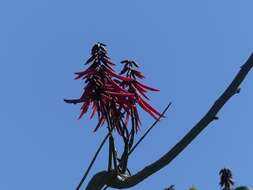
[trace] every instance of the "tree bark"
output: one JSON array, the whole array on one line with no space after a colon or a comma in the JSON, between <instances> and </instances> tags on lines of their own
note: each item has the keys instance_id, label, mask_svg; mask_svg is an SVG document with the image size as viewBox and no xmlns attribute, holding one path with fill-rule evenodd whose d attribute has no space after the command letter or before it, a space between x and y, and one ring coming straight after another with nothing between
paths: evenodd
<instances>
[{"instance_id":1,"label":"tree bark","mask_svg":"<svg viewBox=\"0 0 253 190\"><path fill-rule=\"evenodd\" d=\"M88 184L85 190L100 190L106 185L110 186L109 187L121 189L128 188L136 185L155 173L167 165L181 153L213 120L218 120L217 114L232 96L240 92L239 86L243 81L253 66L253 54L252 53L244 65L242 65L240 70L227 88L222 94L214 103L207 113L203 117L175 146L160 158L140 171L133 175L124 179L117 177L115 173L111 172L109 173L106 171L102 171L95 174Z\"/></svg>"}]
</instances>

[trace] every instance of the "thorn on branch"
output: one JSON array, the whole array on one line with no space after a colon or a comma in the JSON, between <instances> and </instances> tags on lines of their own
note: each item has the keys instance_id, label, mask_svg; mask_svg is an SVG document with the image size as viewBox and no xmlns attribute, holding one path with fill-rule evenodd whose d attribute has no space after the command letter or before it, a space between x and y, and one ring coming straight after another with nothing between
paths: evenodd
<instances>
[{"instance_id":1,"label":"thorn on branch","mask_svg":"<svg viewBox=\"0 0 253 190\"><path fill-rule=\"evenodd\" d=\"M214 116L213 120L218 120L220 118L218 116Z\"/></svg>"},{"instance_id":2,"label":"thorn on branch","mask_svg":"<svg viewBox=\"0 0 253 190\"><path fill-rule=\"evenodd\" d=\"M241 90L241 88L239 88L236 90L236 94L239 94Z\"/></svg>"},{"instance_id":3,"label":"thorn on branch","mask_svg":"<svg viewBox=\"0 0 253 190\"><path fill-rule=\"evenodd\" d=\"M238 88L238 89L234 91L233 95L236 95L240 93L241 92L241 88Z\"/></svg>"}]
</instances>

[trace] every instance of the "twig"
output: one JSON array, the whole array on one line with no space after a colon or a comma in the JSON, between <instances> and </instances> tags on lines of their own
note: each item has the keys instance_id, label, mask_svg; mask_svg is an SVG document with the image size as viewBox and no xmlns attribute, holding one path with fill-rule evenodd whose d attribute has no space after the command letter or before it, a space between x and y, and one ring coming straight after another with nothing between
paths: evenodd
<instances>
[{"instance_id":1,"label":"twig","mask_svg":"<svg viewBox=\"0 0 253 190\"><path fill-rule=\"evenodd\" d=\"M155 121L148 129L141 138L140 138L129 152L128 157L136 148L143 140L155 125L157 124L167 111L171 105L172 103L170 102L166 107L158 119L156 120Z\"/></svg>"},{"instance_id":2,"label":"twig","mask_svg":"<svg viewBox=\"0 0 253 190\"><path fill-rule=\"evenodd\" d=\"M96 159L99 153L106 141L110 135L110 133L108 133L105 137L101 143L94 156L89 166L81 180L76 189L77 190L79 190L86 178L88 174Z\"/></svg>"}]
</instances>

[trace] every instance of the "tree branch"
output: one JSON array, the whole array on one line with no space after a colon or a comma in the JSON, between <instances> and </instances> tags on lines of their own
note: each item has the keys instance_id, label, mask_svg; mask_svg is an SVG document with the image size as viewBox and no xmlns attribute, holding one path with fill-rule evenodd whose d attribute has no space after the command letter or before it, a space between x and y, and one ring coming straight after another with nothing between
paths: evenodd
<instances>
[{"instance_id":1,"label":"tree branch","mask_svg":"<svg viewBox=\"0 0 253 190\"><path fill-rule=\"evenodd\" d=\"M231 83L219 98L215 101L213 105L200 121L169 151L159 159L146 167L134 175L126 178L127 179L121 179L113 173L109 173L105 171L100 172L93 176L86 189L87 190L100 190L105 184L111 187L120 189L132 187L141 182L167 165L183 151L212 121L217 119L217 114L220 110L234 94L237 94L240 85L243 81L253 66L253 53L251 55L244 65L242 66L240 70Z\"/></svg>"}]
</instances>

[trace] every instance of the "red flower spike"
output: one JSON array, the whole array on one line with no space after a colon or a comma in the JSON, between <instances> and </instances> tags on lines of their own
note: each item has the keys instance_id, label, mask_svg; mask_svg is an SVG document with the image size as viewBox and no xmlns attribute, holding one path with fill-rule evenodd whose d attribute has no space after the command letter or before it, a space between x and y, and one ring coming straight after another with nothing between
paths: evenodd
<instances>
[{"instance_id":1,"label":"red flower spike","mask_svg":"<svg viewBox=\"0 0 253 190\"><path fill-rule=\"evenodd\" d=\"M127 123L129 118L131 116L133 121L134 121L135 132L139 131L140 121L138 111L136 107L137 103L142 109L148 113L153 117L158 120L160 116L161 118L161 113L160 113L147 102L143 99L141 98L143 97L149 100L145 93L149 91L159 91L159 90L148 86L143 84L138 81L137 82L137 78L142 79L144 78L144 75L139 71L135 69L139 67L134 61L126 60L122 61L121 63L125 64L121 72L120 71L121 76L123 73L127 78L131 78L132 80L127 81L125 80L120 82L118 81L114 81L120 84L123 88L128 90L128 92L132 93L136 96L132 99L128 100L132 103L131 109L132 109L131 115L129 116L127 115L125 119L125 123Z\"/></svg>"},{"instance_id":2,"label":"red flower spike","mask_svg":"<svg viewBox=\"0 0 253 190\"><path fill-rule=\"evenodd\" d=\"M92 105L92 112L89 118L93 118L96 114L99 119L94 131L98 130L103 124L106 120L112 128L116 128L119 134L122 135L129 134L125 126L122 126L118 120L119 114L123 110L124 111L131 109L132 104L131 103L135 97L135 95L124 89L118 84L113 80L113 76L121 81L128 81L133 80L128 77L124 77L116 73L113 69L114 64L111 60L107 54L106 45L101 43L96 43L92 48L91 53L91 57L85 63L90 65L86 70L74 73L77 75L74 79L85 79L84 83L85 83L84 91L82 95L79 99L65 99L64 102L75 104L82 103L81 111L79 119L88 111L90 105Z\"/></svg>"}]
</instances>

